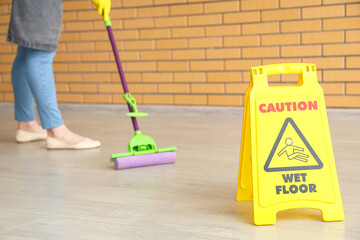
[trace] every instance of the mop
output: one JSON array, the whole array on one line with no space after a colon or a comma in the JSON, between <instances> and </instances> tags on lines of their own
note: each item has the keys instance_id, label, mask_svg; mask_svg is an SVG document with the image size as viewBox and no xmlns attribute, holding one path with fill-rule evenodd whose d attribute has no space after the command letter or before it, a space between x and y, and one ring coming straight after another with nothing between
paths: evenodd
<instances>
[{"instance_id":1,"label":"mop","mask_svg":"<svg viewBox=\"0 0 360 240\"><path fill-rule=\"evenodd\" d=\"M123 96L127 103L129 111L127 114L131 118L135 134L130 141L128 147L128 152L112 154L110 161L114 161L115 169L122 169L161 164L174 163L176 158L176 147L162 148L157 148L154 140L150 137L141 133L137 121L136 117L144 117L148 115L147 113L139 112L137 108L135 98L131 94L128 89L118 52L112 31L110 18L105 23L111 43L124 92Z\"/></svg>"}]
</instances>

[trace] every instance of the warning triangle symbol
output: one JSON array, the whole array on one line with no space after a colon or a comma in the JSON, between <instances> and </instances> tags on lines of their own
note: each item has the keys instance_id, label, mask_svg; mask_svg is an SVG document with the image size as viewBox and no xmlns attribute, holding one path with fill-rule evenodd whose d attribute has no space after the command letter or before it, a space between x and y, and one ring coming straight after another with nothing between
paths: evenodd
<instances>
[{"instance_id":1,"label":"warning triangle symbol","mask_svg":"<svg viewBox=\"0 0 360 240\"><path fill-rule=\"evenodd\" d=\"M277 138L263 169L267 172L289 171L302 170L322 169L323 163L315 152L298 127L292 118L287 118L284 123Z\"/></svg>"}]
</instances>

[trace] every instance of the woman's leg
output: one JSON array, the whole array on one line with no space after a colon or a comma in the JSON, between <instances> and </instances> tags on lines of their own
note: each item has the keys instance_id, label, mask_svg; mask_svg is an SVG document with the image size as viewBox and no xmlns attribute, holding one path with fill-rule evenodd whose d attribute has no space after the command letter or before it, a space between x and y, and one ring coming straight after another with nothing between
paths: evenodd
<instances>
[{"instance_id":1,"label":"woman's leg","mask_svg":"<svg viewBox=\"0 0 360 240\"><path fill-rule=\"evenodd\" d=\"M13 63L11 75L13 89L14 95L15 116L15 120L18 121L18 130L21 130L29 132L40 133L44 134L46 133L38 124L35 120L34 98L32 94L26 78L26 73L25 66L27 54L27 49L20 46L18 46L17 54L15 59Z\"/></svg>"},{"instance_id":2,"label":"woman's leg","mask_svg":"<svg viewBox=\"0 0 360 240\"><path fill-rule=\"evenodd\" d=\"M52 65L54 56L55 56L55 51L46 51L27 48L27 54L26 59L25 70L29 86L34 97L36 101L41 123L44 129L50 129L64 125L61 115L60 111L58 107L56 95L55 83Z\"/></svg>"},{"instance_id":3,"label":"woman's leg","mask_svg":"<svg viewBox=\"0 0 360 240\"><path fill-rule=\"evenodd\" d=\"M26 62L26 72L27 78L31 91L35 98L41 122L43 128L47 129L48 139L48 148L66 148L70 146L82 143L77 149L86 149L100 146L100 142L87 139L85 143L85 138L72 132L64 125L59 108L58 107L56 94L55 81L52 64L56 51L47 51L32 49L28 48ZM49 142L53 144L49 147Z\"/></svg>"}]
</instances>

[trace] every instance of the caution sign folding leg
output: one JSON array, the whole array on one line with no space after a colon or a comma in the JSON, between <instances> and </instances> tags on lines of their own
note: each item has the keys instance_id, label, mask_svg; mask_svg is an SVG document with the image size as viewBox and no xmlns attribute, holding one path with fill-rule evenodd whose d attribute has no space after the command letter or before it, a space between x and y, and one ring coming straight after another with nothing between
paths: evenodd
<instances>
[{"instance_id":1,"label":"caution sign folding leg","mask_svg":"<svg viewBox=\"0 0 360 240\"><path fill-rule=\"evenodd\" d=\"M288 209L297 208L312 208L321 210L323 221L339 221L344 219L344 214L333 153L323 92L317 81L315 64L297 64L282 64L261 66L252 68L251 73L250 85L245 94L245 100L237 196L237 201L253 200L254 214L254 224L259 225L275 224L277 212ZM277 74L289 74L287 73L299 74L299 80L296 85L282 86L269 86L267 76Z\"/></svg>"}]
</instances>

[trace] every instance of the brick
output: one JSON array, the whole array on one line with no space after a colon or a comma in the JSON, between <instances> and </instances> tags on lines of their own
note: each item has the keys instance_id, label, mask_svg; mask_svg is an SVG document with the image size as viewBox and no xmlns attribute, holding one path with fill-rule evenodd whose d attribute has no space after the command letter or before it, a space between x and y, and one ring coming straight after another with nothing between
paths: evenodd
<instances>
[{"instance_id":1,"label":"brick","mask_svg":"<svg viewBox=\"0 0 360 240\"><path fill-rule=\"evenodd\" d=\"M202 25L200 26L213 25L222 24L222 15L220 14L206 14L208 15L190 16L188 18L188 22L189 26L197 26Z\"/></svg>"},{"instance_id":2,"label":"brick","mask_svg":"<svg viewBox=\"0 0 360 240\"><path fill-rule=\"evenodd\" d=\"M58 73L56 75L55 73L55 78L56 82L80 82L82 81L82 77L81 74L70 73L66 73L62 74Z\"/></svg>"},{"instance_id":3,"label":"brick","mask_svg":"<svg viewBox=\"0 0 360 240\"><path fill-rule=\"evenodd\" d=\"M80 54L78 53L58 53L55 55L54 62L79 62L80 60Z\"/></svg>"},{"instance_id":4,"label":"brick","mask_svg":"<svg viewBox=\"0 0 360 240\"><path fill-rule=\"evenodd\" d=\"M243 48L242 51L242 57L245 58L266 58L275 57L279 57L279 47L256 47L254 48Z\"/></svg>"},{"instance_id":5,"label":"brick","mask_svg":"<svg viewBox=\"0 0 360 240\"><path fill-rule=\"evenodd\" d=\"M325 6L317 7L303 8L302 11L302 18L305 19L323 18L338 17L343 17L344 15L345 9L343 5L336 5L334 6Z\"/></svg>"},{"instance_id":6,"label":"brick","mask_svg":"<svg viewBox=\"0 0 360 240\"><path fill-rule=\"evenodd\" d=\"M300 44L300 34L277 34L275 35L262 35L261 38L261 45L265 46L270 45L291 45Z\"/></svg>"},{"instance_id":7,"label":"brick","mask_svg":"<svg viewBox=\"0 0 360 240\"><path fill-rule=\"evenodd\" d=\"M93 53L81 53L81 61L88 62L88 61L95 62L107 61L111 58L109 58L109 53L105 52L95 52Z\"/></svg>"},{"instance_id":8,"label":"brick","mask_svg":"<svg viewBox=\"0 0 360 240\"><path fill-rule=\"evenodd\" d=\"M79 0L81 1L65 1L63 4L64 11L75 10L84 10L91 9L92 6L90 1L83 1Z\"/></svg>"},{"instance_id":9,"label":"brick","mask_svg":"<svg viewBox=\"0 0 360 240\"><path fill-rule=\"evenodd\" d=\"M130 92L135 93L158 93L157 84L147 84L141 83L143 84L129 84L129 86Z\"/></svg>"},{"instance_id":10,"label":"brick","mask_svg":"<svg viewBox=\"0 0 360 240\"><path fill-rule=\"evenodd\" d=\"M16 56L15 54L1 54L0 57L0 62L3 63L13 63Z\"/></svg>"},{"instance_id":11,"label":"brick","mask_svg":"<svg viewBox=\"0 0 360 240\"><path fill-rule=\"evenodd\" d=\"M146 29L144 30L140 30L140 39L157 39L166 38L170 38L170 29Z\"/></svg>"},{"instance_id":12,"label":"brick","mask_svg":"<svg viewBox=\"0 0 360 240\"><path fill-rule=\"evenodd\" d=\"M207 105L207 96L205 95L175 95L174 98L174 103L177 105Z\"/></svg>"},{"instance_id":13,"label":"brick","mask_svg":"<svg viewBox=\"0 0 360 240\"><path fill-rule=\"evenodd\" d=\"M195 83L197 84L191 84L191 92L194 93L210 93L208 94L224 93L225 91L224 84L219 84L211 83L201 84Z\"/></svg>"},{"instance_id":14,"label":"brick","mask_svg":"<svg viewBox=\"0 0 360 240\"><path fill-rule=\"evenodd\" d=\"M241 73L239 72L208 72L207 74L207 78L208 82L241 82L242 80ZM228 92L227 90L226 92Z\"/></svg>"},{"instance_id":15,"label":"brick","mask_svg":"<svg viewBox=\"0 0 360 240\"><path fill-rule=\"evenodd\" d=\"M246 90L249 86L248 84L242 83L227 83L225 87L226 87L225 89L227 94L244 94Z\"/></svg>"},{"instance_id":16,"label":"brick","mask_svg":"<svg viewBox=\"0 0 360 240\"><path fill-rule=\"evenodd\" d=\"M222 38L220 37L213 37L211 38L199 38L189 39L189 48L205 48L218 47L222 47Z\"/></svg>"},{"instance_id":17,"label":"brick","mask_svg":"<svg viewBox=\"0 0 360 240\"><path fill-rule=\"evenodd\" d=\"M346 42L360 42L360 30L352 30L350 31L346 31Z\"/></svg>"},{"instance_id":18,"label":"brick","mask_svg":"<svg viewBox=\"0 0 360 240\"><path fill-rule=\"evenodd\" d=\"M0 5L0 12L1 14L5 14L9 13L9 9L8 5Z\"/></svg>"},{"instance_id":19,"label":"brick","mask_svg":"<svg viewBox=\"0 0 360 240\"><path fill-rule=\"evenodd\" d=\"M138 61L139 59L139 52L137 51L121 51L123 52L119 52L119 56L122 61ZM115 59L112 53L111 54L110 60L114 62L115 62Z\"/></svg>"},{"instance_id":20,"label":"brick","mask_svg":"<svg viewBox=\"0 0 360 240\"><path fill-rule=\"evenodd\" d=\"M145 82L152 82L156 83L161 82L172 82L172 74L170 73L143 73L142 76L142 81Z\"/></svg>"},{"instance_id":21,"label":"brick","mask_svg":"<svg viewBox=\"0 0 360 240\"><path fill-rule=\"evenodd\" d=\"M84 92L82 93L89 92L97 92L97 85L95 84L87 84L81 83L83 84L70 84L70 92Z\"/></svg>"},{"instance_id":22,"label":"brick","mask_svg":"<svg viewBox=\"0 0 360 240\"><path fill-rule=\"evenodd\" d=\"M171 51L166 51L160 50L162 51L157 50L155 51L141 51L141 55L140 56L142 60L170 60L171 58Z\"/></svg>"},{"instance_id":23,"label":"brick","mask_svg":"<svg viewBox=\"0 0 360 240\"><path fill-rule=\"evenodd\" d=\"M225 63L225 69L226 71L243 70L248 70L252 67L261 65L260 60L226 60Z\"/></svg>"},{"instance_id":24,"label":"brick","mask_svg":"<svg viewBox=\"0 0 360 240\"><path fill-rule=\"evenodd\" d=\"M120 19L135 18L136 16L136 9L132 8L126 9L114 9L114 7L111 11L111 20Z\"/></svg>"},{"instance_id":25,"label":"brick","mask_svg":"<svg viewBox=\"0 0 360 240\"><path fill-rule=\"evenodd\" d=\"M152 28L154 27L154 23L153 19L132 19L128 20L124 20L124 28L127 29L139 29L148 28Z\"/></svg>"},{"instance_id":26,"label":"brick","mask_svg":"<svg viewBox=\"0 0 360 240\"><path fill-rule=\"evenodd\" d=\"M267 0L265 1L253 0L251 1L241 1L241 11L255 10L259 10L270 9L278 8L279 6L278 0Z\"/></svg>"},{"instance_id":27,"label":"brick","mask_svg":"<svg viewBox=\"0 0 360 240\"><path fill-rule=\"evenodd\" d=\"M203 50L174 50L172 53L172 58L175 60L182 60L199 59L204 59L205 57L205 51Z\"/></svg>"},{"instance_id":28,"label":"brick","mask_svg":"<svg viewBox=\"0 0 360 240\"><path fill-rule=\"evenodd\" d=\"M112 48L110 42L96 42L95 45L95 51L112 51ZM118 50L119 50L123 49L122 44L120 44L116 43L118 48Z\"/></svg>"},{"instance_id":29,"label":"brick","mask_svg":"<svg viewBox=\"0 0 360 240\"><path fill-rule=\"evenodd\" d=\"M206 58L209 59L229 59L236 58L236 59L240 58L241 54L240 52L240 48L225 48L221 49L207 49L206 52Z\"/></svg>"},{"instance_id":30,"label":"brick","mask_svg":"<svg viewBox=\"0 0 360 240\"><path fill-rule=\"evenodd\" d=\"M79 20L77 18L77 16L76 12L63 12L63 23L71 21Z\"/></svg>"},{"instance_id":31,"label":"brick","mask_svg":"<svg viewBox=\"0 0 360 240\"><path fill-rule=\"evenodd\" d=\"M238 11L240 10L240 6L239 2L241 1L220 1L222 2L208 3L204 4L204 12L207 13L218 13L231 12Z\"/></svg>"},{"instance_id":32,"label":"brick","mask_svg":"<svg viewBox=\"0 0 360 240\"><path fill-rule=\"evenodd\" d=\"M360 5L359 3L357 4L350 4L346 5L346 16L359 16L360 14Z\"/></svg>"},{"instance_id":33,"label":"brick","mask_svg":"<svg viewBox=\"0 0 360 240\"><path fill-rule=\"evenodd\" d=\"M171 4L181 3L185 3L188 1L186 0L154 0L154 4L156 5Z\"/></svg>"},{"instance_id":34,"label":"brick","mask_svg":"<svg viewBox=\"0 0 360 240\"><path fill-rule=\"evenodd\" d=\"M1 92L12 91L12 84L6 84L2 83L4 84L0 84L0 90Z\"/></svg>"},{"instance_id":35,"label":"brick","mask_svg":"<svg viewBox=\"0 0 360 240\"><path fill-rule=\"evenodd\" d=\"M0 101L5 101L4 94L0 93Z\"/></svg>"},{"instance_id":36,"label":"brick","mask_svg":"<svg viewBox=\"0 0 360 240\"><path fill-rule=\"evenodd\" d=\"M67 64L63 63L54 63L53 66L53 70L55 73L62 72L67 72L68 70L68 64L66 63Z\"/></svg>"},{"instance_id":37,"label":"brick","mask_svg":"<svg viewBox=\"0 0 360 240\"><path fill-rule=\"evenodd\" d=\"M92 63L71 63L73 64L69 64L69 71L72 72L95 72L96 70L96 64Z\"/></svg>"},{"instance_id":38,"label":"brick","mask_svg":"<svg viewBox=\"0 0 360 240\"><path fill-rule=\"evenodd\" d=\"M74 42L79 41L80 37L78 36L81 36L77 33L62 33L60 36L60 42Z\"/></svg>"},{"instance_id":39,"label":"brick","mask_svg":"<svg viewBox=\"0 0 360 240\"><path fill-rule=\"evenodd\" d=\"M65 27L66 31L88 31L93 30L93 23L91 22L67 22L69 23L65 23Z\"/></svg>"},{"instance_id":40,"label":"brick","mask_svg":"<svg viewBox=\"0 0 360 240\"><path fill-rule=\"evenodd\" d=\"M218 0L188 0L187 2L191 3L200 2L204 3L207 2L214 2Z\"/></svg>"},{"instance_id":41,"label":"brick","mask_svg":"<svg viewBox=\"0 0 360 240\"><path fill-rule=\"evenodd\" d=\"M344 57L320 57L318 58L303 58L303 62L306 63L313 63L316 65L317 69L341 69L345 67L345 64Z\"/></svg>"},{"instance_id":42,"label":"brick","mask_svg":"<svg viewBox=\"0 0 360 240\"><path fill-rule=\"evenodd\" d=\"M161 17L168 16L169 14L169 7L165 6L163 7L154 7L140 8L136 9L138 10L138 16L141 17Z\"/></svg>"},{"instance_id":43,"label":"brick","mask_svg":"<svg viewBox=\"0 0 360 240\"><path fill-rule=\"evenodd\" d=\"M167 61L163 62L158 62L158 69L156 69L160 72L164 72L183 71L188 71L188 63L185 61L172 61L166 62Z\"/></svg>"},{"instance_id":44,"label":"brick","mask_svg":"<svg viewBox=\"0 0 360 240\"><path fill-rule=\"evenodd\" d=\"M302 21L297 21L281 22L281 32L306 32L317 31L321 31L321 21L319 20L304 20Z\"/></svg>"},{"instance_id":45,"label":"brick","mask_svg":"<svg viewBox=\"0 0 360 240\"><path fill-rule=\"evenodd\" d=\"M205 73L200 73L191 72L187 73L175 73L174 76L174 81L177 82L204 82L206 81L206 77Z\"/></svg>"},{"instance_id":46,"label":"brick","mask_svg":"<svg viewBox=\"0 0 360 240\"><path fill-rule=\"evenodd\" d=\"M190 89L189 84L159 84L159 93L176 93L174 94L181 93L189 93L190 91Z\"/></svg>"},{"instance_id":47,"label":"brick","mask_svg":"<svg viewBox=\"0 0 360 240\"><path fill-rule=\"evenodd\" d=\"M323 0L323 4L325 5L330 4L336 4L347 3L358 2L358 0Z\"/></svg>"},{"instance_id":48,"label":"brick","mask_svg":"<svg viewBox=\"0 0 360 240\"><path fill-rule=\"evenodd\" d=\"M87 42L85 43L67 43L67 51L70 52L77 52L94 51L95 49L95 47L93 42Z\"/></svg>"},{"instance_id":49,"label":"brick","mask_svg":"<svg viewBox=\"0 0 360 240\"><path fill-rule=\"evenodd\" d=\"M126 7L135 7L146 6L150 6L152 5L152 1L146 0L135 0L137 1L131 0L123 0L123 6Z\"/></svg>"},{"instance_id":50,"label":"brick","mask_svg":"<svg viewBox=\"0 0 360 240\"><path fill-rule=\"evenodd\" d=\"M224 16L224 24L245 23L260 22L260 16L259 12L240 12L238 13L225 13Z\"/></svg>"},{"instance_id":51,"label":"brick","mask_svg":"<svg viewBox=\"0 0 360 240\"><path fill-rule=\"evenodd\" d=\"M335 30L354 29L359 29L360 17L353 17L351 18L344 18L328 19L324 19L323 22L323 30Z\"/></svg>"},{"instance_id":52,"label":"brick","mask_svg":"<svg viewBox=\"0 0 360 240\"><path fill-rule=\"evenodd\" d=\"M141 78L140 73L134 73L126 72L125 74L126 80L128 83L133 82L141 82ZM113 73L112 76L112 82L121 82L120 77L118 73Z\"/></svg>"},{"instance_id":53,"label":"brick","mask_svg":"<svg viewBox=\"0 0 360 240\"><path fill-rule=\"evenodd\" d=\"M59 93L65 93L69 92L69 84L65 83L61 84L62 83L57 83L55 87L56 87L56 92Z\"/></svg>"},{"instance_id":54,"label":"brick","mask_svg":"<svg viewBox=\"0 0 360 240\"><path fill-rule=\"evenodd\" d=\"M95 41L102 40L104 41L108 39L108 36L102 32L81 32L80 35L80 41Z\"/></svg>"},{"instance_id":55,"label":"brick","mask_svg":"<svg viewBox=\"0 0 360 240\"><path fill-rule=\"evenodd\" d=\"M246 35L251 34L259 34L274 33L278 33L279 31L279 24L277 23L258 23L254 24L243 24L242 27L242 34Z\"/></svg>"},{"instance_id":56,"label":"brick","mask_svg":"<svg viewBox=\"0 0 360 240\"><path fill-rule=\"evenodd\" d=\"M310 45L308 46L282 46L281 49L281 57L289 57L308 56L321 56L321 46L319 45Z\"/></svg>"},{"instance_id":57,"label":"brick","mask_svg":"<svg viewBox=\"0 0 360 240\"><path fill-rule=\"evenodd\" d=\"M84 94L84 102L87 103L110 103L112 102L112 98L111 94Z\"/></svg>"},{"instance_id":58,"label":"brick","mask_svg":"<svg viewBox=\"0 0 360 240\"><path fill-rule=\"evenodd\" d=\"M99 72L117 72L117 67L115 63L113 62L109 63L96 63L96 71Z\"/></svg>"},{"instance_id":59,"label":"brick","mask_svg":"<svg viewBox=\"0 0 360 240\"><path fill-rule=\"evenodd\" d=\"M83 77L83 82L92 82L96 83L103 82L111 82L111 74L107 74L101 73L102 74L97 73L93 73L91 74L84 74Z\"/></svg>"},{"instance_id":60,"label":"brick","mask_svg":"<svg viewBox=\"0 0 360 240\"><path fill-rule=\"evenodd\" d=\"M125 49L128 50L153 50L155 47L155 42L151 40L140 40L138 41L126 41L125 44Z\"/></svg>"},{"instance_id":61,"label":"brick","mask_svg":"<svg viewBox=\"0 0 360 240\"><path fill-rule=\"evenodd\" d=\"M302 43L304 44L323 43L328 43L343 42L344 40L344 35L343 31L331 31L333 32L329 32L309 33L302 33Z\"/></svg>"},{"instance_id":62,"label":"brick","mask_svg":"<svg viewBox=\"0 0 360 240\"><path fill-rule=\"evenodd\" d=\"M201 14L202 12L202 4L188 4L184 5L174 5L170 6L170 15L186 15Z\"/></svg>"},{"instance_id":63,"label":"brick","mask_svg":"<svg viewBox=\"0 0 360 240\"><path fill-rule=\"evenodd\" d=\"M221 61L193 61L190 63L190 67L191 71L219 71L224 70L224 62L220 60Z\"/></svg>"},{"instance_id":64,"label":"brick","mask_svg":"<svg viewBox=\"0 0 360 240\"><path fill-rule=\"evenodd\" d=\"M236 37L224 37L224 47L237 47L254 46L259 46L260 44L260 37L258 36L238 36Z\"/></svg>"},{"instance_id":65,"label":"brick","mask_svg":"<svg viewBox=\"0 0 360 240\"><path fill-rule=\"evenodd\" d=\"M92 11L78 11L76 12L78 17L78 20L98 20L99 18L99 14L98 16L96 9L95 11L91 10ZM111 16L113 19L113 13L111 10L112 16ZM76 13L74 12L73 12L71 13Z\"/></svg>"},{"instance_id":66,"label":"brick","mask_svg":"<svg viewBox=\"0 0 360 240\"><path fill-rule=\"evenodd\" d=\"M126 70L129 72L152 72L156 70L156 66L155 62L128 62L130 63L126 63Z\"/></svg>"},{"instance_id":67,"label":"brick","mask_svg":"<svg viewBox=\"0 0 360 240\"><path fill-rule=\"evenodd\" d=\"M227 36L236 35L240 35L240 25L224 25L220 26L212 26L206 27L206 36Z\"/></svg>"},{"instance_id":68,"label":"brick","mask_svg":"<svg viewBox=\"0 0 360 240\"><path fill-rule=\"evenodd\" d=\"M218 95L209 95L208 98L208 103L209 105L218 106L240 106L243 104L242 101L242 97L240 96L219 95Z\"/></svg>"},{"instance_id":69,"label":"brick","mask_svg":"<svg viewBox=\"0 0 360 240\"><path fill-rule=\"evenodd\" d=\"M82 103L83 101L83 94L79 94L65 93L61 93L57 94L57 99L59 102L72 103Z\"/></svg>"},{"instance_id":70,"label":"brick","mask_svg":"<svg viewBox=\"0 0 360 240\"><path fill-rule=\"evenodd\" d=\"M11 75L9 72L8 74L4 73L2 74L3 78L2 82L11 82Z\"/></svg>"},{"instance_id":71,"label":"brick","mask_svg":"<svg viewBox=\"0 0 360 240\"><path fill-rule=\"evenodd\" d=\"M9 44L3 44L1 45L0 46L0 53L11 53L12 51L12 46Z\"/></svg>"},{"instance_id":72,"label":"brick","mask_svg":"<svg viewBox=\"0 0 360 240\"><path fill-rule=\"evenodd\" d=\"M345 94L345 84L341 83L320 83L321 86L323 90L325 95L332 94Z\"/></svg>"},{"instance_id":73,"label":"brick","mask_svg":"<svg viewBox=\"0 0 360 240\"><path fill-rule=\"evenodd\" d=\"M360 106L360 96L325 96L325 100L327 108L328 107L350 107L359 108Z\"/></svg>"},{"instance_id":74,"label":"brick","mask_svg":"<svg viewBox=\"0 0 360 240\"><path fill-rule=\"evenodd\" d=\"M328 44L323 46L323 54L324 56L345 55L359 55L360 53L360 43L349 43L347 44Z\"/></svg>"},{"instance_id":75,"label":"brick","mask_svg":"<svg viewBox=\"0 0 360 240\"><path fill-rule=\"evenodd\" d=\"M152 104L156 105L158 104L162 105L167 104L172 104L174 103L173 98L174 98L173 95L143 95L143 103L148 104Z\"/></svg>"},{"instance_id":76,"label":"brick","mask_svg":"<svg viewBox=\"0 0 360 240\"><path fill-rule=\"evenodd\" d=\"M156 49L182 49L186 48L187 44L187 40L185 39L172 39L168 40L156 40Z\"/></svg>"},{"instance_id":77,"label":"brick","mask_svg":"<svg viewBox=\"0 0 360 240\"><path fill-rule=\"evenodd\" d=\"M358 56L356 57L347 57L346 60L346 68L356 68L360 69L360 57ZM360 82L360 77L359 80Z\"/></svg>"},{"instance_id":78,"label":"brick","mask_svg":"<svg viewBox=\"0 0 360 240\"><path fill-rule=\"evenodd\" d=\"M262 21L266 22L267 21L275 21L292 20L296 20L300 19L300 9L283 9L279 10L276 10L262 11L261 16Z\"/></svg>"},{"instance_id":79,"label":"brick","mask_svg":"<svg viewBox=\"0 0 360 240\"><path fill-rule=\"evenodd\" d=\"M156 18L155 20L155 24L156 28L169 27L183 27L187 25L187 20L185 16L180 16L182 17L174 17Z\"/></svg>"},{"instance_id":80,"label":"brick","mask_svg":"<svg viewBox=\"0 0 360 240\"><path fill-rule=\"evenodd\" d=\"M321 5L321 0L303 0L299 1L289 0L280 0L280 7L283 8L301 7L312 6Z\"/></svg>"},{"instance_id":81,"label":"brick","mask_svg":"<svg viewBox=\"0 0 360 240\"><path fill-rule=\"evenodd\" d=\"M358 82L359 80L360 70L325 70L323 74L323 78L324 82Z\"/></svg>"},{"instance_id":82,"label":"brick","mask_svg":"<svg viewBox=\"0 0 360 240\"><path fill-rule=\"evenodd\" d=\"M346 86L346 94L351 95L360 95L360 83L347 83Z\"/></svg>"},{"instance_id":83,"label":"brick","mask_svg":"<svg viewBox=\"0 0 360 240\"><path fill-rule=\"evenodd\" d=\"M119 93L123 91L123 89L122 84L116 84L112 83L110 84L100 84L98 85L99 93Z\"/></svg>"},{"instance_id":84,"label":"brick","mask_svg":"<svg viewBox=\"0 0 360 240\"><path fill-rule=\"evenodd\" d=\"M173 28L172 31L172 36L173 38L186 37L200 37L204 36L204 31L202 27L188 27L184 28Z\"/></svg>"}]
</instances>

